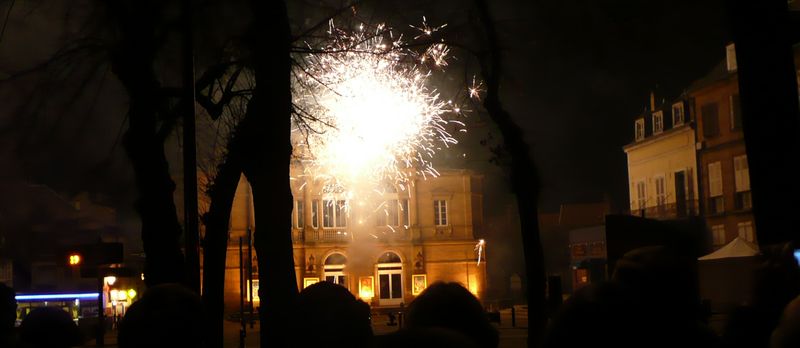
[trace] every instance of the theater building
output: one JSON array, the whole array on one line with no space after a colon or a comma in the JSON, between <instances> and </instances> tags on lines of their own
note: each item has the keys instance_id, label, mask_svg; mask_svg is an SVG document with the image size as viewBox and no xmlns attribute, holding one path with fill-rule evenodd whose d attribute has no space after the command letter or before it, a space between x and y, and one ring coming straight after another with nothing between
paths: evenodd
<instances>
[{"instance_id":1,"label":"theater building","mask_svg":"<svg viewBox=\"0 0 800 348\"><path fill-rule=\"evenodd\" d=\"M438 281L459 282L480 298L484 296L486 285L486 251L481 252L479 260L478 236L483 235L482 177L466 170L441 170L439 177L417 178L405 189L388 184L376 191L380 191L379 199L362 200L352 194L322 194L322 183L313 180L293 179L291 183L294 199L292 238L298 290L319 281L329 281L348 288L354 295L375 307L394 307L409 303L429 284ZM247 238L247 229L257 229L254 219L251 188L243 176L234 199L230 228L231 235L226 266L226 307L230 310L239 308L239 237ZM258 287L258 269L253 268L254 289Z\"/></svg>"}]
</instances>

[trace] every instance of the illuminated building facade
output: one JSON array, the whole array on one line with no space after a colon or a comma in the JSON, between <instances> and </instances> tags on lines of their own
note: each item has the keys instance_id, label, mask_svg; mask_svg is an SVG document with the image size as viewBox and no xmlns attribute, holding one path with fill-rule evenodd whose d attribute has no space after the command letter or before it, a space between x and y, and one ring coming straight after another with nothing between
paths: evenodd
<instances>
[{"instance_id":1,"label":"illuminated building facade","mask_svg":"<svg viewBox=\"0 0 800 348\"><path fill-rule=\"evenodd\" d=\"M650 218L665 219L676 218L673 202L679 202L681 196L686 197L687 215L703 215L709 234L708 239L716 250L738 237L752 243L757 242L756 226L752 209L752 199L749 168L743 131L735 49L733 43L725 46L725 58L707 74L690 85L679 100L656 107L654 100L651 96L651 111L635 121L635 141L623 148L628 156L629 185L632 214ZM800 66L800 50L796 45L794 56L796 66ZM680 181L686 182L684 194L679 193ZM678 171L686 172L682 180L678 180ZM683 208L678 206L677 213L683 212ZM800 83L800 68L796 76Z\"/></svg>"},{"instance_id":2,"label":"illuminated building facade","mask_svg":"<svg viewBox=\"0 0 800 348\"><path fill-rule=\"evenodd\" d=\"M380 201L363 202L351 195L322 194L321 182L293 179L291 183L294 199L294 208L292 216L292 235L297 283L299 289L319 281L329 281L346 287L357 297L376 307L392 307L407 304L429 284L438 281L456 282L461 283L480 298L484 297L486 286L485 251L480 253L480 261L477 235L481 235L483 226L482 177L465 170L442 170L439 177L418 178L404 190L389 184L382 188ZM248 228L255 229L251 189L246 180L242 177L234 200L230 226L231 235L227 258L225 294L228 309L239 308L239 237L246 238ZM257 279L258 269L253 269L253 279Z\"/></svg>"},{"instance_id":3,"label":"illuminated building facade","mask_svg":"<svg viewBox=\"0 0 800 348\"><path fill-rule=\"evenodd\" d=\"M655 95L651 94L650 108L634 122L635 141L623 147L627 156L628 166L630 205L631 214L654 219L671 219L697 215L698 211L698 181L694 123L691 117L691 104L684 98L669 103L663 102L657 104Z\"/></svg>"}]
</instances>

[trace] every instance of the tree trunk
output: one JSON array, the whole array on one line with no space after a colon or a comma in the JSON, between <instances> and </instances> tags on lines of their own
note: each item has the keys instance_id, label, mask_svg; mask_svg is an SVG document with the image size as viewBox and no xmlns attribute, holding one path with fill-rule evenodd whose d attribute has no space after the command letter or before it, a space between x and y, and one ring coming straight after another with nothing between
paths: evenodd
<instances>
[{"instance_id":1,"label":"tree trunk","mask_svg":"<svg viewBox=\"0 0 800 348\"><path fill-rule=\"evenodd\" d=\"M242 158L243 171L250 183L253 191L256 225L254 237L254 245L258 259L261 307L259 312L261 321L261 346L290 347L292 339L289 333L291 323L289 319L297 296L297 287L295 275L291 234L292 195L289 185L289 170L292 148L290 140L291 100L290 75L291 70L290 49L291 38L286 5L283 1L252 0L252 8L254 19L248 37L256 86L248 105L246 117L240 124L243 132L242 153L248 155Z\"/></svg>"},{"instance_id":2,"label":"tree trunk","mask_svg":"<svg viewBox=\"0 0 800 348\"><path fill-rule=\"evenodd\" d=\"M155 36L155 23L160 7L152 3L122 4L118 2L110 2L111 9L118 19L120 39L112 53L112 69L129 94L129 127L125 134L124 145L133 166L139 195L136 206L142 222L142 238L145 255L145 281L148 286L170 282L181 282L184 278L184 263L180 240L181 229L173 199L175 184L170 177L168 165L164 152L164 144L157 134L158 111L162 101L159 91L160 85L153 67L157 48Z\"/></svg>"},{"instance_id":3,"label":"tree trunk","mask_svg":"<svg viewBox=\"0 0 800 348\"><path fill-rule=\"evenodd\" d=\"M210 327L209 338L209 347L223 348L224 292L226 261L226 256L229 238L229 224L233 202L241 173L241 166L231 156L227 156L224 162L219 165L217 174L212 185L207 191L210 201L210 206L208 211L203 217L205 232L203 247L204 256L203 261L203 300L208 314ZM231 142L236 140L231 138Z\"/></svg>"},{"instance_id":4,"label":"tree trunk","mask_svg":"<svg viewBox=\"0 0 800 348\"><path fill-rule=\"evenodd\" d=\"M735 44L742 112L743 131L746 147L752 193L753 211L755 218L757 240L762 246L792 242L796 248L800 243L800 236L795 229L786 227L796 225L797 200L785 198L800 196L800 185L796 179L795 167L800 146L796 136L800 126L798 106L798 90L795 66L793 59L793 36L797 33L798 23L790 21L787 2L782 0L743 1L727 0L725 4Z\"/></svg>"},{"instance_id":5,"label":"tree trunk","mask_svg":"<svg viewBox=\"0 0 800 348\"><path fill-rule=\"evenodd\" d=\"M501 104L499 93L500 79L502 75L501 56L496 30L492 21L486 0L476 0L479 18L483 26L487 45L486 52L479 57L482 76L487 87L484 103L485 108L498 127L503 137L504 147L511 159L511 181L513 190L516 195L521 227L527 282L527 294L529 315L528 336L528 347L537 347L541 345L547 320L545 301L545 277L542 248L539 234L537 201L538 195L538 179L536 169L521 130Z\"/></svg>"}]
</instances>

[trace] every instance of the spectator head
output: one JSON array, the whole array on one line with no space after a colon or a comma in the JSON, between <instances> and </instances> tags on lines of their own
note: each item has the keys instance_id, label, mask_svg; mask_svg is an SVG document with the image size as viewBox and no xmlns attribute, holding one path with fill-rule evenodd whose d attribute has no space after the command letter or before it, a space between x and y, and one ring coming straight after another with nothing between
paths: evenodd
<instances>
[{"instance_id":1,"label":"spectator head","mask_svg":"<svg viewBox=\"0 0 800 348\"><path fill-rule=\"evenodd\" d=\"M642 320L632 299L621 287L614 283L609 282L588 285L577 290L561 307L554 317L547 331L544 348L594 346L613 347L636 347L641 346L641 328L637 326Z\"/></svg>"},{"instance_id":2,"label":"spectator head","mask_svg":"<svg viewBox=\"0 0 800 348\"><path fill-rule=\"evenodd\" d=\"M498 331L490 324L487 316L478 299L459 283L450 283L438 282L431 285L416 298L408 307L406 323L409 329L440 328L452 330L472 339L480 348L493 348L498 346Z\"/></svg>"},{"instance_id":3,"label":"spectator head","mask_svg":"<svg viewBox=\"0 0 800 348\"><path fill-rule=\"evenodd\" d=\"M118 336L119 348L149 347L190 347L194 348L203 347L207 344L206 333L206 316L201 298L195 293L178 284L164 284L149 288L128 310L120 324Z\"/></svg>"},{"instance_id":4,"label":"spectator head","mask_svg":"<svg viewBox=\"0 0 800 348\"><path fill-rule=\"evenodd\" d=\"M22 343L28 346L38 348L63 348L76 346L82 344L83 338L81 333L69 314L60 308L52 307L41 307L33 310L28 314L22 322L20 328L20 339Z\"/></svg>"},{"instance_id":5,"label":"spectator head","mask_svg":"<svg viewBox=\"0 0 800 348\"><path fill-rule=\"evenodd\" d=\"M389 348L405 348L409 347L418 348L479 348L475 342L470 338L462 334L449 329L439 328L421 328L417 329L405 329L386 335L376 337L376 341L374 347Z\"/></svg>"},{"instance_id":6,"label":"spectator head","mask_svg":"<svg viewBox=\"0 0 800 348\"><path fill-rule=\"evenodd\" d=\"M15 291L3 283L0 283L0 335L6 332L13 330L16 319L17 304L15 298Z\"/></svg>"},{"instance_id":7,"label":"spectator head","mask_svg":"<svg viewBox=\"0 0 800 348\"><path fill-rule=\"evenodd\" d=\"M771 338L771 348L781 348L800 347L800 295L786 306L779 325L773 332Z\"/></svg>"},{"instance_id":8,"label":"spectator head","mask_svg":"<svg viewBox=\"0 0 800 348\"><path fill-rule=\"evenodd\" d=\"M370 344L373 334L372 330L369 305L355 298L345 287L328 282L319 282L302 290L299 295L295 313L296 317L297 346L302 347L338 346L359 347L366 347ZM301 334L309 331L307 330L313 329L314 335Z\"/></svg>"}]
</instances>

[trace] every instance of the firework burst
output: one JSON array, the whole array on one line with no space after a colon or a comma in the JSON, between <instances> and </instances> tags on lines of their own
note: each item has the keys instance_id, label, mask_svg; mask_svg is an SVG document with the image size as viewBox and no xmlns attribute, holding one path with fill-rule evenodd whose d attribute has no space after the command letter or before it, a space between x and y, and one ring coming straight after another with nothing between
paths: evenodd
<instances>
[{"instance_id":1,"label":"firework burst","mask_svg":"<svg viewBox=\"0 0 800 348\"><path fill-rule=\"evenodd\" d=\"M443 100L437 90L429 86L432 74L446 66L449 48L442 43L431 44L420 52L409 50L399 35L396 39L389 28L380 25L371 30L362 25L352 33L337 28L331 23L325 40L319 46L308 45L308 53L295 58L298 68L294 73L294 104L299 117L295 117L294 128L295 155L303 163L304 175L323 180L324 184L323 193L346 192L352 197L354 190L373 191L388 182L405 189L413 176L438 176L432 160L437 149L446 148L458 142L450 133L463 129L463 123L455 120L463 111L453 102ZM443 27L433 28L424 23L420 30L427 36Z\"/></svg>"}]
</instances>

